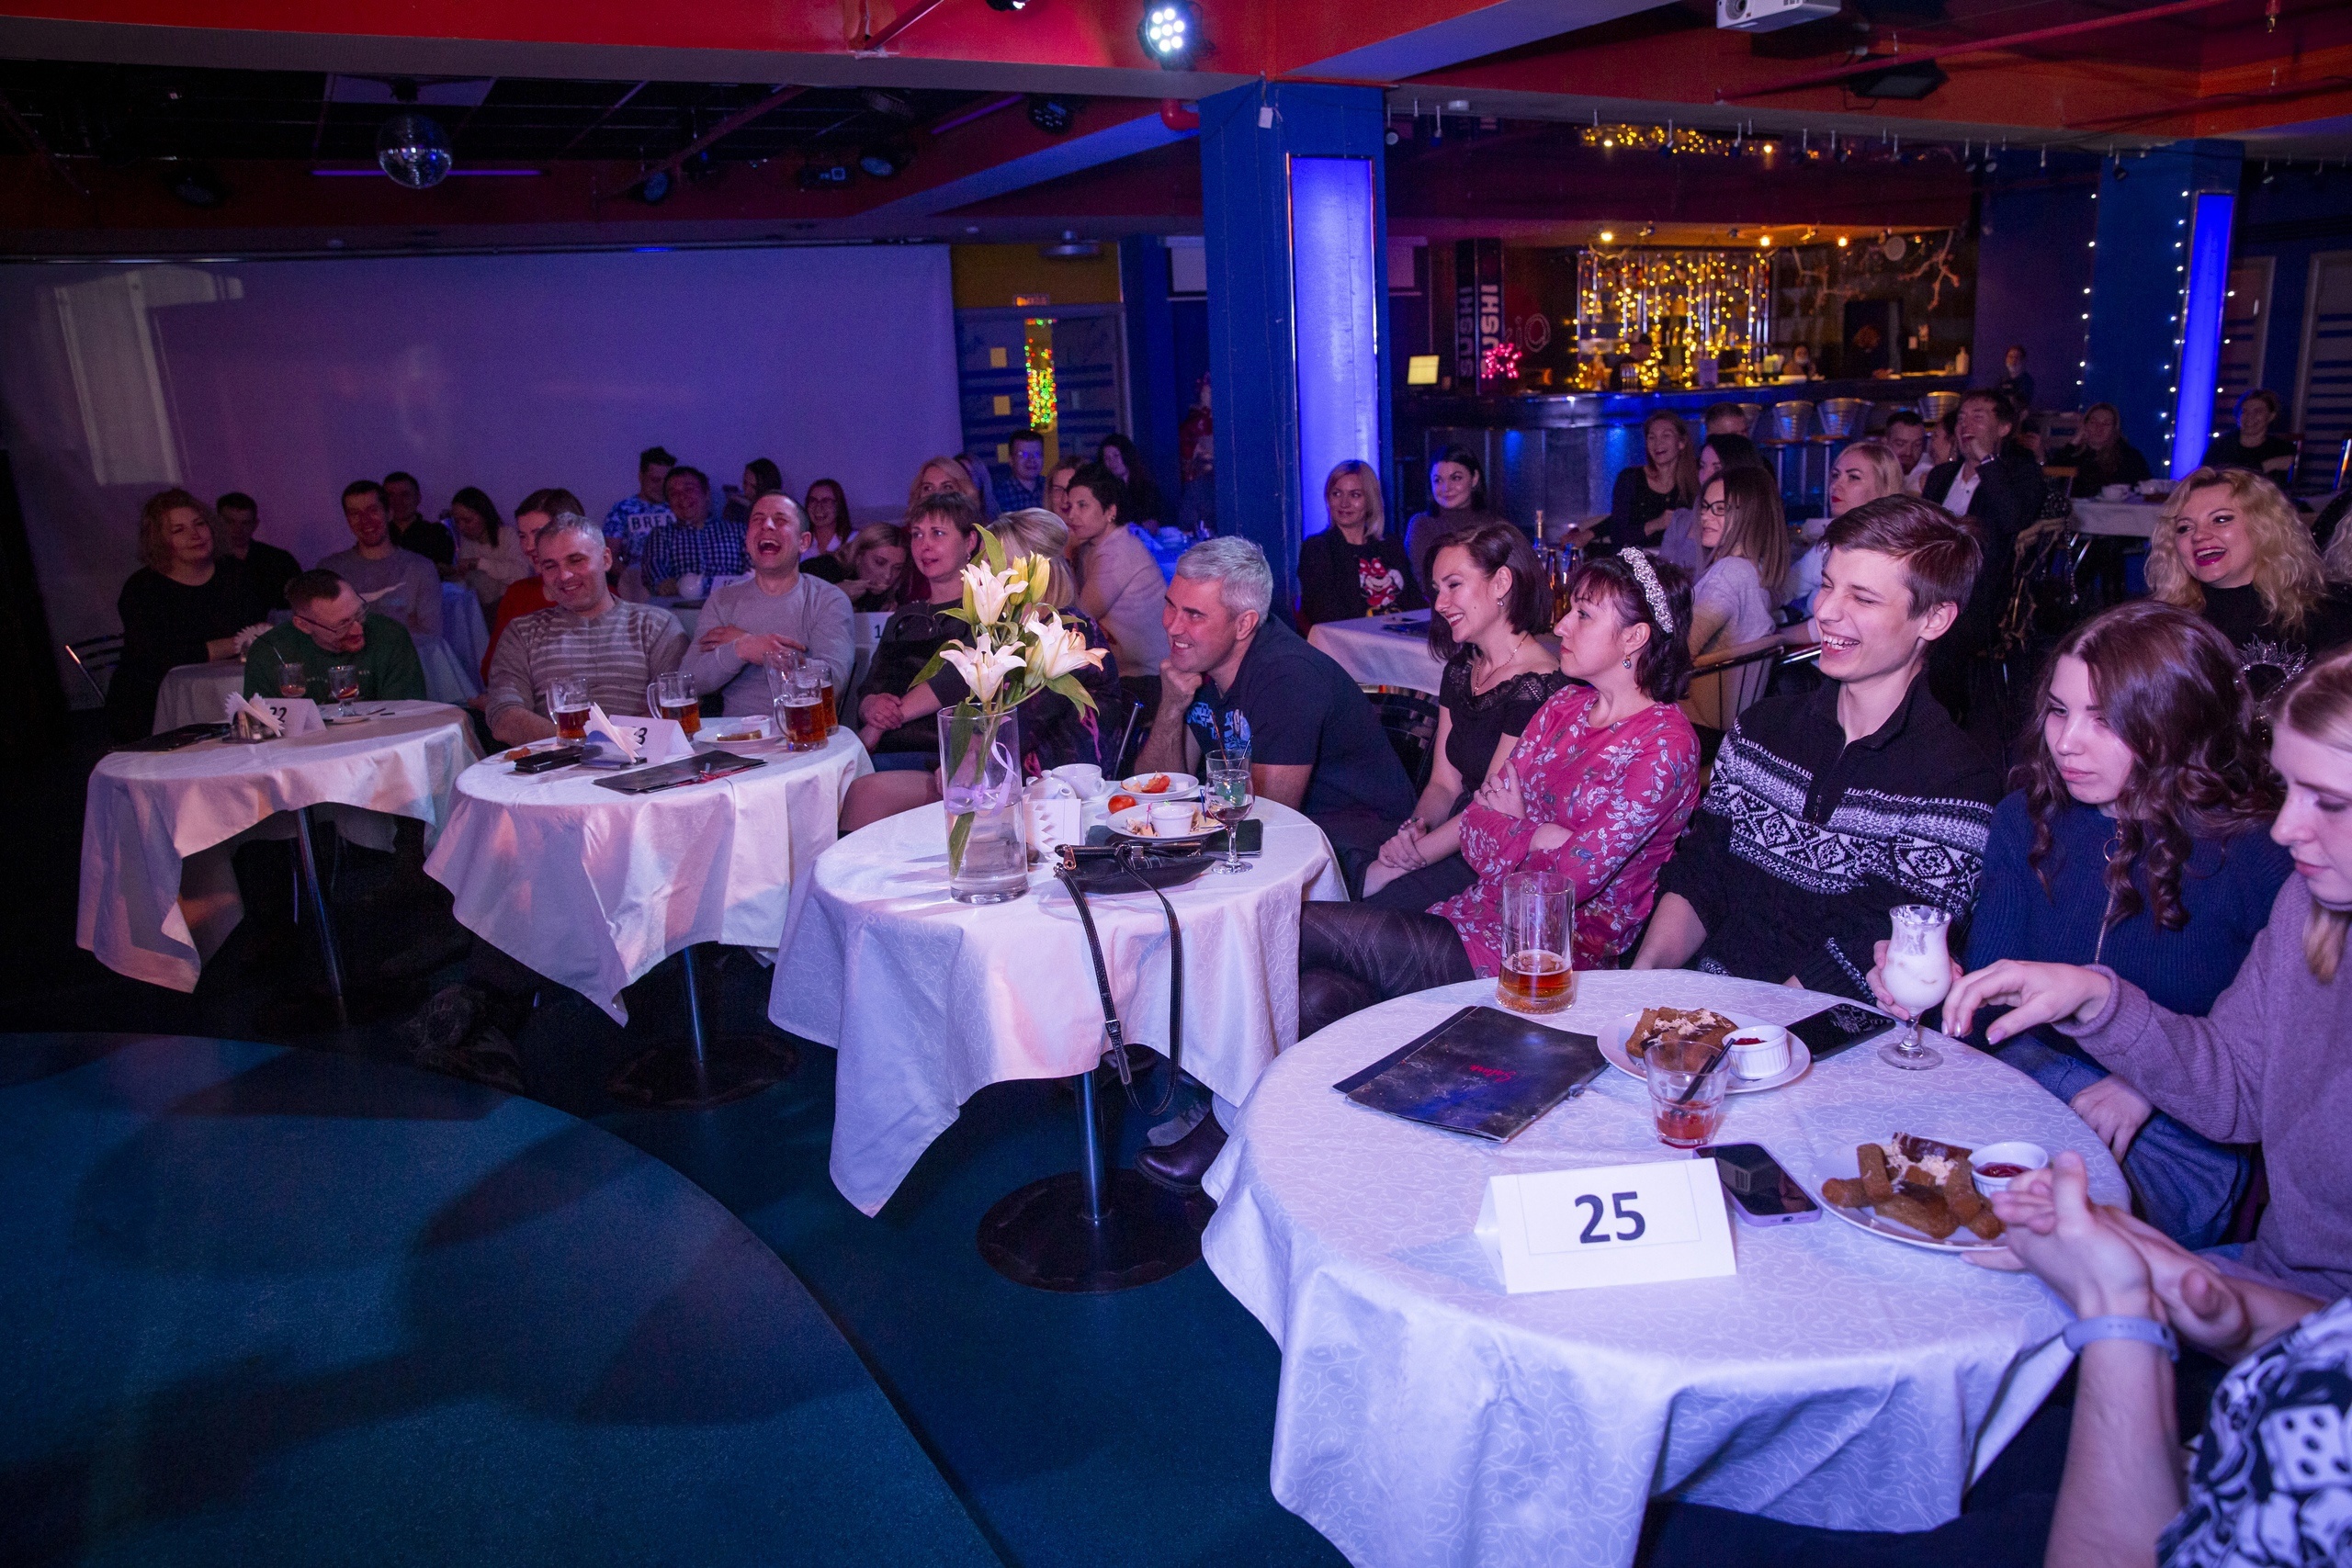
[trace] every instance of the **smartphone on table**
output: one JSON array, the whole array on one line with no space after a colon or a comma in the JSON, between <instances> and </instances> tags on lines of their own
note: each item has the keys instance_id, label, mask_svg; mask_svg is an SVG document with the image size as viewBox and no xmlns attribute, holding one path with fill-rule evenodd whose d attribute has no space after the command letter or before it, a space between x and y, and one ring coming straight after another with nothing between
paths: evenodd
<instances>
[{"instance_id":1,"label":"smartphone on table","mask_svg":"<svg viewBox=\"0 0 2352 1568\"><path fill-rule=\"evenodd\" d=\"M1855 1002L1838 1003L1789 1026L1790 1034L1804 1042L1816 1063L1898 1026L1894 1019Z\"/></svg>"},{"instance_id":2,"label":"smartphone on table","mask_svg":"<svg viewBox=\"0 0 2352 1568\"><path fill-rule=\"evenodd\" d=\"M1759 1226L1811 1222L1819 1218L1819 1207L1760 1145L1742 1144L1701 1146L1694 1154L1714 1158L1720 1180L1734 1202L1734 1212L1744 1224Z\"/></svg>"}]
</instances>

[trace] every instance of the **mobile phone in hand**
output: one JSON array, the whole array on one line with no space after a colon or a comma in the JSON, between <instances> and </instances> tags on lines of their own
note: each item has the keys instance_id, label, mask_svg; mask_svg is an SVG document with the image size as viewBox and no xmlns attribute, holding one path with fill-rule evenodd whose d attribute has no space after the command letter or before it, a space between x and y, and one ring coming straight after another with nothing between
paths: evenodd
<instances>
[{"instance_id":1,"label":"mobile phone in hand","mask_svg":"<svg viewBox=\"0 0 2352 1568\"><path fill-rule=\"evenodd\" d=\"M1720 1180L1734 1202L1734 1212L1744 1224L1761 1226L1817 1221L1821 1210L1761 1145L1751 1144L1702 1146L1694 1153L1715 1159Z\"/></svg>"}]
</instances>

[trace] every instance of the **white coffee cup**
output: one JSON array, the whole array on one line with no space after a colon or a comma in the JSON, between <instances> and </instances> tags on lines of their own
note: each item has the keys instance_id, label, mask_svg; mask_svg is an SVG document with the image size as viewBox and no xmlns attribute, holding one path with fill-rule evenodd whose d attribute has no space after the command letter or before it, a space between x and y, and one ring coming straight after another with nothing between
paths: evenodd
<instances>
[{"instance_id":1,"label":"white coffee cup","mask_svg":"<svg viewBox=\"0 0 2352 1568\"><path fill-rule=\"evenodd\" d=\"M683 599L695 599L703 596L705 580L701 573L682 573L677 581L678 596Z\"/></svg>"},{"instance_id":2,"label":"white coffee cup","mask_svg":"<svg viewBox=\"0 0 2352 1568\"><path fill-rule=\"evenodd\" d=\"M1792 1059L1789 1035L1784 1027L1762 1024L1742 1028L1729 1036L1726 1042L1734 1077L1751 1080L1768 1077L1785 1070Z\"/></svg>"},{"instance_id":3,"label":"white coffee cup","mask_svg":"<svg viewBox=\"0 0 2352 1568\"><path fill-rule=\"evenodd\" d=\"M2132 486L2127 483L2113 483L2102 486L2099 492L2100 499L2110 502L2120 502L2128 498L2132 492Z\"/></svg>"},{"instance_id":4,"label":"white coffee cup","mask_svg":"<svg viewBox=\"0 0 2352 1568\"><path fill-rule=\"evenodd\" d=\"M1164 836L1186 834L1192 831L1193 824L1193 807L1190 802L1155 804L1148 807L1148 817L1156 835Z\"/></svg>"},{"instance_id":5,"label":"white coffee cup","mask_svg":"<svg viewBox=\"0 0 2352 1568\"><path fill-rule=\"evenodd\" d=\"M1108 787L1102 770L1098 764L1078 763L1060 766L1048 770L1053 775L1069 784L1081 800L1092 800L1108 793Z\"/></svg>"}]
</instances>

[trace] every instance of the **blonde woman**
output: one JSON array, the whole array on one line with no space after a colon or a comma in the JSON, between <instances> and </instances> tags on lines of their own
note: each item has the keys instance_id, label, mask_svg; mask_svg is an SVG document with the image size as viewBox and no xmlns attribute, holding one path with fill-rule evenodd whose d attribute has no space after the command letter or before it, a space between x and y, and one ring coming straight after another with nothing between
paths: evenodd
<instances>
[{"instance_id":1,"label":"blonde woman","mask_svg":"<svg viewBox=\"0 0 2352 1568\"><path fill-rule=\"evenodd\" d=\"M984 510L978 489L960 458L951 456L941 456L926 460L918 470L910 486L908 503L910 509L944 492L952 491L971 503L975 510Z\"/></svg>"},{"instance_id":2,"label":"blonde woman","mask_svg":"<svg viewBox=\"0 0 2352 1568\"><path fill-rule=\"evenodd\" d=\"M2051 1023L2104 1066L2127 1076L2154 1106L2216 1143L2263 1145L2270 1175L2272 1198L2238 1264L2263 1278L2333 1300L2352 1292L2352 1161L2345 1158L2345 1129L2352 1124L2352 1010L2336 989L2352 903L2352 654L2338 654L2313 664L2280 691L2269 759L2287 793L2269 836L2290 852L2298 874L2288 878L2233 981L2202 1019L2168 1011L2108 967L2002 960L1958 979L1944 1005L1944 1029L1964 1037L1985 1005L2007 1007L1986 1032L1995 1046Z\"/></svg>"},{"instance_id":3,"label":"blonde woman","mask_svg":"<svg viewBox=\"0 0 2352 1568\"><path fill-rule=\"evenodd\" d=\"M1806 524L1804 531L1807 539L1817 541L1831 522L1865 502L1906 492L1906 477L1900 458L1890 444L1873 438L1852 443L1839 451L1830 467L1827 484L1827 519ZM1801 613L1807 611L1820 582L1826 554L1816 542L1795 560L1785 582L1789 604Z\"/></svg>"},{"instance_id":4,"label":"blonde woman","mask_svg":"<svg viewBox=\"0 0 2352 1568\"><path fill-rule=\"evenodd\" d=\"M1664 533L1668 513L1692 504L1697 493L1696 457L1687 427L1679 415L1665 410L1650 413L1643 427L1645 466L1622 469L1615 482L1610 516L1599 525L1600 542L1610 548L1652 546Z\"/></svg>"},{"instance_id":5,"label":"blonde woman","mask_svg":"<svg viewBox=\"0 0 2352 1568\"><path fill-rule=\"evenodd\" d=\"M2342 590L2330 588L2309 531L2275 483L2250 470L2205 467L2195 471L2173 490L2155 531L2145 572L2154 597L2201 615L2236 646L2241 667L2257 701L2264 703L2315 658L2352 640L2352 604Z\"/></svg>"},{"instance_id":6,"label":"blonde woman","mask_svg":"<svg viewBox=\"0 0 2352 1568\"><path fill-rule=\"evenodd\" d=\"M1699 502L1699 540L1706 565L1693 589L1689 640L1694 659L1766 637L1775 628L1773 613L1789 564L1787 534L1778 488L1771 476L1759 468L1734 468L1709 481Z\"/></svg>"},{"instance_id":7,"label":"blonde woman","mask_svg":"<svg viewBox=\"0 0 2352 1568\"><path fill-rule=\"evenodd\" d=\"M1386 537L1382 491L1375 469L1361 459L1345 459L1331 469L1325 487L1328 527L1306 537L1301 546L1298 568L1300 586L1299 623L1302 632L1314 625L1429 607L1401 540Z\"/></svg>"}]
</instances>

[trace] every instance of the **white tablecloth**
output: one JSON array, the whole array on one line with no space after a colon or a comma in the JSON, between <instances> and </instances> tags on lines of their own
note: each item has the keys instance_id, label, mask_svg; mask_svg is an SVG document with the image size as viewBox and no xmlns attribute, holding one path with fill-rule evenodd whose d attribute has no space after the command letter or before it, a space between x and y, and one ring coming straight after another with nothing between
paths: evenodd
<instances>
[{"instance_id":1,"label":"white tablecloth","mask_svg":"<svg viewBox=\"0 0 2352 1568\"><path fill-rule=\"evenodd\" d=\"M2077 531L2094 535L2149 538L2163 513L2162 502L2139 501L2114 502L2077 499L2072 502L2071 526Z\"/></svg>"},{"instance_id":2,"label":"white tablecloth","mask_svg":"<svg viewBox=\"0 0 2352 1568\"><path fill-rule=\"evenodd\" d=\"M831 1171L838 1190L867 1214L876 1213L970 1095L998 1081L1073 1076L1095 1066L1105 1048L1104 1022L1083 931L1068 894L1046 870L1034 872L1024 898L992 906L964 906L947 896L944 811L931 806L888 818L842 840L794 889L791 919L777 962L769 1017L781 1028L840 1051ZM1302 815L1264 800L1252 812L1265 821L1264 851L1246 875L1206 874L1170 894L1182 923L1186 962L1183 1067L1236 1103L1295 1036L1298 910L1303 898L1342 899L1345 892L1322 831ZM1165 1051L1169 999L1166 919L1158 898L1141 893L1090 898L1127 1036Z\"/></svg>"},{"instance_id":3,"label":"white tablecloth","mask_svg":"<svg viewBox=\"0 0 2352 1568\"><path fill-rule=\"evenodd\" d=\"M780 941L793 877L836 840L840 803L851 782L872 768L854 733L843 728L821 752L794 753L740 744L728 749L764 758L765 766L712 781L644 795L619 795L594 783L612 774L576 769L524 776L497 755L463 773L447 829L424 869L453 891L455 919L489 942L549 979L584 994L617 1021L628 1021L619 993L667 956L696 942L718 942L771 951Z\"/></svg>"},{"instance_id":4,"label":"white tablecloth","mask_svg":"<svg viewBox=\"0 0 2352 1568\"><path fill-rule=\"evenodd\" d=\"M164 753L113 752L100 761L88 781L76 940L119 973L182 991L194 990L201 965L243 916L228 859L229 841L278 812L308 806L338 806L420 819L431 839L447 821L458 774L478 757L466 715L442 704L405 702L367 705L394 709L394 716L254 745L210 741ZM360 825L338 815L337 821L363 840L370 837Z\"/></svg>"},{"instance_id":5,"label":"white tablecloth","mask_svg":"<svg viewBox=\"0 0 2352 1568\"><path fill-rule=\"evenodd\" d=\"M244 663L241 658L175 666L165 673L158 693L152 734L198 723L222 723L226 697L242 693Z\"/></svg>"},{"instance_id":6,"label":"white tablecloth","mask_svg":"<svg viewBox=\"0 0 2352 1568\"><path fill-rule=\"evenodd\" d=\"M450 651L458 664L478 672L487 651L488 642L487 621L480 599L468 583L445 581L442 585L442 634ZM478 673L474 689L480 691Z\"/></svg>"},{"instance_id":7,"label":"white tablecloth","mask_svg":"<svg viewBox=\"0 0 2352 1568\"><path fill-rule=\"evenodd\" d=\"M1329 1086L1495 991L1490 980L1427 991L1345 1019L1284 1054L1263 1077L1205 1184L1220 1206L1204 1239L1210 1266L1283 1350L1271 1483L1275 1495L1362 1566L1629 1563L1653 1493L1828 1528L1917 1531L1953 1517L1970 1478L2005 1445L2064 1372L2065 1309L2040 1282L1866 1234L1834 1216L1769 1229L1733 1224L1738 1274L1685 1283L1505 1295L1472 1235L1487 1176L1683 1157L1656 1141L1642 1083L1614 1070L1501 1147L1362 1110ZM1721 1141L1762 1143L1810 1190L1826 1175L1852 1174L1853 1145L1900 1131L1982 1142L2013 1136L2083 1153L2101 1199L2123 1201L2121 1176L2095 1135L2063 1103L1994 1059L1940 1039L1945 1064L1926 1073L1892 1068L1866 1043L1815 1066L1796 1085L1732 1100ZM1580 974L1579 1000L1559 1025L1587 1032L1645 1003L1713 1006L1790 1023L1829 998L1697 972Z\"/></svg>"},{"instance_id":8,"label":"white tablecloth","mask_svg":"<svg viewBox=\"0 0 2352 1568\"><path fill-rule=\"evenodd\" d=\"M1416 614L1417 626L1401 629L1396 623L1403 617L1389 615L1319 624L1310 628L1307 641L1332 657L1359 684L1385 684L1437 694L1444 666L1427 650L1425 612Z\"/></svg>"}]
</instances>

